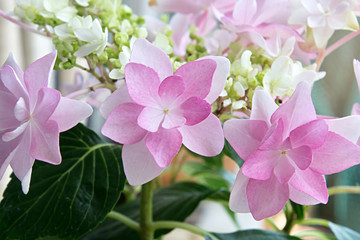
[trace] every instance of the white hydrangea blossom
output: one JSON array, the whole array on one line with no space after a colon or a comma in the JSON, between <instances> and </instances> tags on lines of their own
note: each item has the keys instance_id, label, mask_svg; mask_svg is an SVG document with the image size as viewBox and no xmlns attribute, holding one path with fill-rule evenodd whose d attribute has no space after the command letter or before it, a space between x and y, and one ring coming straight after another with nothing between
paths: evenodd
<instances>
[{"instance_id":1,"label":"white hydrangea blossom","mask_svg":"<svg viewBox=\"0 0 360 240\"><path fill-rule=\"evenodd\" d=\"M62 24L55 27L54 30L55 34L62 40L66 41L67 40L76 38L76 37L74 33L75 30L81 28L85 28L87 29L91 27L93 22L92 18L89 14L88 16L84 17L77 16L73 18L66 24Z\"/></svg>"},{"instance_id":2,"label":"white hydrangea blossom","mask_svg":"<svg viewBox=\"0 0 360 240\"><path fill-rule=\"evenodd\" d=\"M55 17L65 22L69 21L75 16L77 12L76 8L69 5L69 1L67 0L43 0L43 4L44 10L40 12L41 15L45 17Z\"/></svg>"},{"instance_id":3,"label":"white hydrangea blossom","mask_svg":"<svg viewBox=\"0 0 360 240\"><path fill-rule=\"evenodd\" d=\"M108 31L106 27L104 33L101 26L101 25L98 19L95 19L90 26L83 26L74 30L75 37L82 41L88 43L84 45L83 45L75 52L75 56L81 57L86 56L92 53L100 54L105 48L107 43L108 37Z\"/></svg>"},{"instance_id":4,"label":"white hydrangea blossom","mask_svg":"<svg viewBox=\"0 0 360 240\"><path fill-rule=\"evenodd\" d=\"M271 95L276 96L291 96L296 87L298 83L302 81L306 81L311 84L325 76L325 72L315 72L316 65L314 64L304 68L300 62L296 62L294 63L292 59L286 56L281 56L274 61L270 69L264 76L263 81L263 85L266 91L268 91Z\"/></svg>"},{"instance_id":5,"label":"white hydrangea blossom","mask_svg":"<svg viewBox=\"0 0 360 240\"><path fill-rule=\"evenodd\" d=\"M85 7L89 5L89 0L75 0L78 5Z\"/></svg>"}]
</instances>

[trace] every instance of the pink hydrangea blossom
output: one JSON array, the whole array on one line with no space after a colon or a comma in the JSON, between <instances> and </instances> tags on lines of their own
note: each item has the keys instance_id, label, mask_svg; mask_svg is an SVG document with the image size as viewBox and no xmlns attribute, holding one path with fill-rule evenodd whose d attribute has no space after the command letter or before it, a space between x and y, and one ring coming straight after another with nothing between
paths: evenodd
<instances>
[{"instance_id":1,"label":"pink hydrangea blossom","mask_svg":"<svg viewBox=\"0 0 360 240\"><path fill-rule=\"evenodd\" d=\"M16 63L11 54L0 70L0 179L9 165L10 164L17 178L21 180L23 192L28 193L32 167L34 163L35 159L47 162L53 164L60 164L61 158L59 147L59 133L68 129L74 126L81 120L91 115L92 109L88 104L78 101L62 97L59 91L47 87L50 74L56 58L56 52L53 52L32 63L23 73Z\"/></svg>"},{"instance_id":2,"label":"pink hydrangea blossom","mask_svg":"<svg viewBox=\"0 0 360 240\"><path fill-rule=\"evenodd\" d=\"M105 101L100 110L107 119L102 129L104 135L119 143L124 144L122 154L125 173L130 184L135 185L140 185L156 177L167 167L178 152L182 144L196 153L207 156L213 156L219 154L223 148L224 140L221 125L219 119L211 113L211 104L216 99L224 87L230 67L229 61L222 57L210 57L187 63L183 65L174 73L170 59L164 52L144 39L138 39L133 46L130 62L125 67L125 73L126 85L118 89Z\"/></svg>"},{"instance_id":3,"label":"pink hydrangea blossom","mask_svg":"<svg viewBox=\"0 0 360 240\"><path fill-rule=\"evenodd\" d=\"M353 60L353 65L356 78L358 87L359 89L359 94L360 92L360 62L356 59ZM360 115L360 105L359 103L355 103L352 108L352 115Z\"/></svg>"},{"instance_id":4,"label":"pink hydrangea blossom","mask_svg":"<svg viewBox=\"0 0 360 240\"><path fill-rule=\"evenodd\" d=\"M311 89L309 83L303 82L298 84L294 93L287 102L279 107L275 104L271 96L265 91L261 89L256 90L253 99L253 105L250 119L234 119L227 121L224 125L225 137L245 162L238 174L230 199L230 208L237 212L251 212L255 219L259 220L276 214L284 207L288 199L303 205L310 205L320 203L326 203L328 199L328 194L324 175L336 173L360 163L360 148L356 145L360 132L352 130L356 125L360 124L360 116L353 116L341 119L334 119L326 120L317 118L311 99Z\"/></svg>"}]
</instances>

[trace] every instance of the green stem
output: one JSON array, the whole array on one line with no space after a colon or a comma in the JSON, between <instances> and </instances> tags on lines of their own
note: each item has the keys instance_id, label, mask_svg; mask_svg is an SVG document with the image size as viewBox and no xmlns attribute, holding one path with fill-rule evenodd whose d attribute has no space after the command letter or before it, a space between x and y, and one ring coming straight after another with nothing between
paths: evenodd
<instances>
[{"instance_id":1,"label":"green stem","mask_svg":"<svg viewBox=\"0 0 360 240\"><path fill-rule=\"evenodd\" d=\"M143 185L142 184L141 195L141 200L140 213L141 219L140 217L141 238L143 240L153 240L154 238L154 230L152 226L153 217L152 216L152 209L153 187L153 181L148 182Z\"/></svg>"},{"instance_id":2,"label":"green stem","mask_svg":"<svg viewBox=\"0 0 360 240\"><path fill-rule=\"evenodd\" d=\"M280 232L282 231L277 227L277 226L274 221L270 218L266 218L265 220L269 225L270 223L270 225L275 231Z\"/></svg>"},{"instance_id":3,"label":"green stem","mask_svg":"<svg viewBox=\"0 0 360 240\"><path fill-rule=\"evenodd\" d=\"M292 223L295 225L295 224L306 225L316 225L320 226L329 227L329 221L324 219L314 218L310 218L308 219L296 220Z\"/></svg>"},{"instance_id":4,"label":"green stem","mask_svg":"<svg viewBox=\"0 0 360 240\"><path fill-rule=\"evenodd\" d=\"M120 213L115 211L111 211L108 215L108 217L118 221L139 232L141 231L139 223Z\"/></svg>"},{"instance_id":5,"label":"green stem","mask_svg":"<svg viewBox=\"0 0 360 240\"><path fill-rule=\"evenodd\" d=\"M198 227L187 223L174 221L157 221L152 224L152 228L154 231L158 229L171 229L176 228L183 229L198 235L202 236L206 235L211 237L211 238L215 240L220 240L212 234Z\"/></svg>"},{"instance_id":6,"label":"green stem","mask_svg":"<svg viewBox=\"0 0 360 240\"><path fill-rule=\"evenodd\" d=\"M291 206L290 202L288 201L285 206L285 207L286 225L284 227L282 231L288 234L290 234L292 228L294 224L295 216L295 215Z\"/></svg>"},{"instance_id":7,"label":"green stem","mask_svg":"<svg viewBox=\"0 0 360 240\"><path fill-rule=\"evenodd\" d=\"M308 231L303 231L295 234L292 236L295 236L299 238L308 237L317 237L315 238L323 240L327 240L331 239L328 234L325 234L325 233L313 230L306 230Z\"/></svg>"},{"instance_id":8,"label":"green stem","mask_svg":"<svg viewBox=\"0 0 360 240\"><path fill-rule=\"evenodd\" d=\"M360 187L358 186L335 186L337 187L332 187L328 188L329 195L333 195L337 194L348 193L360 194Z\"/></svg>"}]
</instances>

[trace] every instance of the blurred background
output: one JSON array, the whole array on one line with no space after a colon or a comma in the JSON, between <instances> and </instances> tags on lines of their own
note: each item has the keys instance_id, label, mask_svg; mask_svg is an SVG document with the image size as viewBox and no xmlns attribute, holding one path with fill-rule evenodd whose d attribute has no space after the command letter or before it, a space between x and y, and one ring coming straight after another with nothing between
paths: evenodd
<instances>
[{"instance_id":1,"label":"blurred background","mask_svg":"<svg viewBox=\"0 0 360 240\"><path fill-rule=\"evenodd\" d=\"M314 86L312 94L313 100L318 114L323 115L340 117L349 115L354 102L360 102L359 91L355 78L352 62L354 58L360 58L360 38L355 38L331 54L322 65L321 70L327 73L325 79L318 81ZM51 40L48 38L25 31L14 24L0 18L0 64L5 61L10 52L14 53L15 58L22 69L24 69L32 62L53 50ZM319 216L348 226L360 232L360 196L347 194L334 197L330 197L328 205L324 206L317 206L313 208L312 215ZM217 232L228 232L235 231L237 227L232 220L224 208L219 204L211 202L204 202L200 206L188 219L187 221L205 229ZM355 166L340 174L336 174L328 177L328 186L337 185L359 185L360 181L360 166ZM256 228L270 228L263 222L258 222L253 219L250 214L235 214L239 224L242 229ZM68 71L54 72L51 83L54 88L65 82L73 82L77 69ZM154 14L148 6L146 0L127 0L129 1L122 1L132 7L135 13L139 15ZM202 239L197 236L181 230L175 230L162 239ZM15 4L15 0L9 1L2 0L0 3L0 9L6 12L11 12ZM100 129L103 120L95 114L90 121L91 128ZM5 188L12 170L9 168L6 174L0 183L0 197ZM331 44L349 32L337 32L330 41ZM274 217L280 228L284 220L282 215ZM229 164L235 176L237 170L234 165Z\"/></svg>"}]
</instances>

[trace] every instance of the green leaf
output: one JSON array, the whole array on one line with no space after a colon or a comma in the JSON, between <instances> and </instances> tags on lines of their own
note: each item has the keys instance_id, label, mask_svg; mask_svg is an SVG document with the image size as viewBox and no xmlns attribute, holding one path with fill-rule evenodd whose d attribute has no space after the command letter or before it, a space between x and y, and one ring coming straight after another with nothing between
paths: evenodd
<instances>
[{"instance_id":1,"label":"green leaf","mask_svg":"<svg viewBox=\"0 0 360 240\"><path fill-rule=\"evenodd\" d=\"M4 198L0 205L0 239L35 239L40 237L53 236L69 239L76 239L97 226L113 208L117 202L124 187L125 179L121 161L121 147L117 145L106 143L97 136L94 132L79 123L77 126L60 135L60 146L62 157L62 163L56 166L38 161L34 164L29 194L24 195L21 190L20 181L13 175L11 180L4 194Z\"/></svg>"},{"instance_id":2,"label":"green leaf","mask_svg":"<svg viewBox=\"0 0 360 240\"><path fill-rule=\"evenodd\" d=\"M242 166L244 162L244 160L239 157L239 156L227 140L225 140L225 144L224 146L223 153L235 161L239 166L239 167L243 167Z\"/></svg>"},{"instance_id":3,"label":"green leaf","mask_svg":"<svg viewBox=\"0 0 360 240\"><path fill-rule=\"evenodd\" d=\"M332 231L338 240L351 240L360 239L360 234L357 232L347 227L343 226L330 222L329 221L329 226Z\"/></svg>"},{"instance_id":4,"label":"green leaf","mask_svg":"<svg viewBox=\"0 0 360 240\"><path fill-rule=\"evenodd\" d=\"M242 230L244 231L239 231L231 233L211 233L219 240L240 240L238 239L245 240L265 240L263 239L270 240L300 240L299 238L292 236L287 235L283 233L274 232L270 231L262 230ZM217 240L209 236L205 236L205 240Z\"/></svg>"},{"instance_id":5,"label":"green leaf","mask_svg":"<svg viewBox=\"0 0 360 240\"><path fill-rule=\"evenodd\" d=\"M158 190L154 192L153 205L153 211L154 221L164 220L179 221L184 221L196 208L201 201L211 197L212 200L216 200L217 197L224 199L228 197L226 193L218 193L226 190L211 190L204 186L190 182L180 182ZM88 233L83 239L89 240L102 239L112 240L125 239L137 240L141 238L138 233L121 223L111 219L108 219L92 232ZM120 207L115 210L138 222L140 219L139 212L140 206L139 199L138 199ZM158 237L171 231L172 230L162 230L156 231L155 236Z\"/></svg>"}]
</instances>

